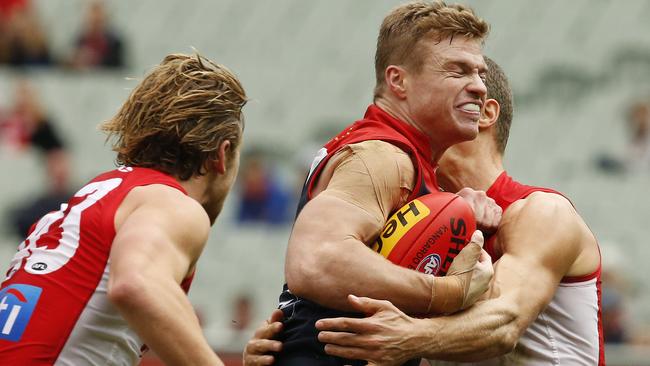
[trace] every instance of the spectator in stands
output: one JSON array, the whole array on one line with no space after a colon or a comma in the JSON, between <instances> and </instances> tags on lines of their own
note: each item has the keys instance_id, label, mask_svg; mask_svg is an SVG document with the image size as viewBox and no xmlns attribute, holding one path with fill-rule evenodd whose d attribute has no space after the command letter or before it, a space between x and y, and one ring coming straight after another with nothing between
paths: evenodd
<instances>
[{"instance_id":1,"label":"spectator in stands","mask_svg":"<svg viewBox=\"0 0 650 366\"><path fill-rule=\"evenodd\" d=\"M602 300L602 319L604 339L605 343L614 344L619 344L627 342L627 333L624 324L625 316L624 318L623 298L622 294L614 288L603 289Z\"/></svg>"},{"instance_id":2,"label":"spectator in stands","mask_svg":"<svg viewBox=\"0 0 650 366\"><path fill-rule=\"evenodd\" d=\"M628 324L629 320L626 307L627 300L634 296L633 290L627 276L629 275L624 269L626 261L626 254L619 242L610 242L603 240L601 244L602 262L601 272L602 288L602 322L604 338L605 343L618 344L630 342L631 335L628 329Z\"/></svg>"},{"instance_id":3,"label":"spectator in stands","mask_svg":"<svg viewBox=\"0 0 650 366\"><path fill-rule=\"evenodd\" d=\"M8 64L14 66L48 66L52 64L46 35L35 12L26 0L0 0L0 63Z\"/></svg>"},{"instance_id":4,"label":"spectator in stands","mask_svg":"<svg viewBox=\"0 0 650 366\"><path fill-rule=\"evenodd\" d=\"M43 157L46 181L46 186L43 192L36 194L33 200L20 204L9 217L13 219L12 223L15 233L24 237L31 225L37 218L54 209L58 209L58 205L69 198L69 158L63 141L54 125L44 111L37 97L35 90L27 80L19 80L16 85L14 103L8 114L0 123L0 136L4 144L16 151L22 151L32 147L40 152Z\"/></svg>"},{"instance_id":5,"label":"spectator in stands","mask_svg":"<svg viewBox=\"0 0 650 366\"><path fill-rule=\"evenodd\" d=\"M0 134L3 143L13 150L22 150L29 147L33 147L45 154L58 151L63 149L63 142L50 119L44 111L40 103L36 92L28 80L23 79L16 82L16 86L14 94L14 102L8 113L0 122Z\"/></svg>"},{"instance_id":6,"label":"spectator in stands","mask_svg":"<svg viewBox=\"0 0 650 366\"><path fill-rule=\"evenodd\" d=\"M641 100L633 103L628 107L626 119L627 125L625 126L628 133L628 139L627 150L623 156L619 156L604 152L600 154L596 157L596 163L598 168L605 173L615 174L645 172L650 172L650 101Z\"/></svg>"},{"instance_id":7,"label":"spectator in stands","mask_svg":"<svg viewBox=\"0 0 650 366\"><path fill-rule=\"evenodd\" d=\"M77 38L74 52L70 61L71 66L77 69L100 68L115 68L124 66L123 41L119 35L109 27L106 10L101 0L90 3L87 9L84 21L83 29Z\"/></svg>"},{"instance_id":8,"label":"spectator in stands","mask_svg":"<svg viewBox=\"0 0 650 366\"><path fill-rule=\"evenodd\" d=\"M242 165L239 180L239 200L237 216L238 223L262 223L274 225L284 224L288 222L290 215L289 209L290 203L290 196L285 187L281 185L275 176L273 170L265 161L260 151L249 154Z\"/></svg>"},{"instance_id":9,"label":"spectator in stands","mask_svg":"<svg viewBox=\"0 0 650 366\"><path fill-rule=\"evenodd\" d=\"M629 109L628 118L628 129L630 137L626 162L628 170L632 172L637 171L641 171L650 172L650 102L643 101L634 103Z\"/></svg>"}]
</instances>

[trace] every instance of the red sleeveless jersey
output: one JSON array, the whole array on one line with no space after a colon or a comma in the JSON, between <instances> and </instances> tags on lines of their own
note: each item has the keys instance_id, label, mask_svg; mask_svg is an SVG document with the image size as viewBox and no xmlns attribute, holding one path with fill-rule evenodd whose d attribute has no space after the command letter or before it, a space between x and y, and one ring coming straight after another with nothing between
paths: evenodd
<instances>
[{"instance_id":1,"label":"red sleeveless jersey","mask_svg":"<svg viewBox=\"0 0 650 366\"><path fill-rule=\"evenodd\" d=\"M544 192L557 194L567 198L563 194L553 189L526 185L513 180L504 170L486 192L487 196L495 200L495 201L502 209L504 213L510 205L518 200L523 199L535 192ZM491 255L493 263L501 257L495 252L494 247L496 236L495 234L486 241L484 249Z\"/></svg>"},{"instance_id":2,"label":"red sleeveless jersey","mask_svg":"<svg viewBox=\"0 0 650 366\"><path fill-rule=\"evenodd\" d=\"M137 361L143 347L138 338L107 299L107 288L110 250L115 236L114 216L125 196L135 187L156 184L167 185L187 194L175 179L156 170L141 168L122 167L98 176L83 187L57 211L48 213L34 225L28 237L20 244L0 289L0 365L101 364L132 364ZM191 281L191 275L181 284L187 292Z\"/></svg>"},{"instance_id":3,"label":"red sleeveless jersey","mask_svg":"<svg viewBox=\"0 0 650 366\"><path fill-rule=\"evenodd\" d=\"M522 335L515 350L509 354L498 359L476 364L483 365L509 365L525 359L532 364L562 364L566 363L605 366L601 312L601 267L599 266L593 273L578 277L563 277L551 301L538 317ZM567 198L563 194L553 189L524 185L514 180L504 171L495 181L486 192L504 211L513 203L520 199L524 199L534 192L544 192L557 194ZM485 249L492 257L493 263L501 257L494 250L496 234L486 241ZM540 245L543 245L543 238L540 238Z\"/></svg>"}]
</instances>

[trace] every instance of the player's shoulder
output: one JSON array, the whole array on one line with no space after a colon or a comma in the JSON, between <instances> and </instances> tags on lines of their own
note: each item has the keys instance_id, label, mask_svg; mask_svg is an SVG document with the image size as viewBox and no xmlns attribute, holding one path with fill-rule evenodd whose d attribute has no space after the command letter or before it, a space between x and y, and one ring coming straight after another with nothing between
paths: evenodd
<instances>
[{"instance_id":1,"label":"player's shoulder","mask_svg":"<svg viewBox=\"0 0 650 366\"><path fill-rule=\"evenodd\" d=\"M500 252L506 254L539 257L548 257L561 256L566 264L574 261L582 246L584 232L582 221L567 198L555 193L545 192L535 192L512 203L503 213L497 232L497 245ZM540 245L541 241L545 245Z\"/></svg>"},{"instance_id":2,"label":"player's shoulder","mask_svg":"<svg viewBox=\"0 0 650 366\"><path fill-rule=\"evenodd\" d=\"M198 238L206 238L210 227L210 221L206 211L199 203L176 188L162 184L151 184L133 188L125 198L123 204L129 206L130 211L141 210L145 210L152 213L152 220L170 224L170 228Z\"/></svg>"},{"instance_id":3,"label":"player's shoulder","mask_svg":"<svg viewBox=\"0 0 650 366\"><path fill-rule=\"evenodd\" d=\"M389 142L381 140L367 140L347 145L353 152L357 153L361 153L368 152L376 154L394 154L408 156L407 152L406 152L399 147Z\"/></svg>"},{"instance_id":4,"label":"player's shoulder","mask_svg":"<svg viewBox=\"0 0 650 366\"><path fill-rule=\"evenodd\" d=\"M570 230L576 228L576 224L580 224L582 221L572 204L567 198L557 193L538 191L532 193L526 197L518 200L511 204L504 212L502 217L502 221L523 221L522 224L526 224L547 225L557 230Z\"/></svg>"},{"instance_id":5,"label":"player's shoulder","mask_svg":"<svg viewBox=\"0 0 650 366\"><path fill-rule=\"evenodd\" d=\"M396 171L399 175L413 175L414 166L409 154L400 148L388 142L380 140L366 140L358 143L347 145L351 157L360 159L368 169L372 170L373 173L389 172L392 170Z\"/></svg>"},{"instance_id":6,"label":"player's shoulder","mask_svg":"<svg viewBox=\"0 0 650 366\"><path fill-rule=\"evenodd\" d=\"M532 213L546 214L549 213L563 213L561 212L571 213L576 212L571 202L565 197L557 193L540 191L536 191L523 198L520 199L512 203L505 211L511 214Z\"/></svg>"}]
</instances>

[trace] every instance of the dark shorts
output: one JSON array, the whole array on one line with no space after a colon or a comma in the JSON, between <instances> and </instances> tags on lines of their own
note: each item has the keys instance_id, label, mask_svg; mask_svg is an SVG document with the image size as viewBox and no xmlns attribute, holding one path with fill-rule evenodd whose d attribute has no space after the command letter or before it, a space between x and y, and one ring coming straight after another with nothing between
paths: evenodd
<instances>
[{"instance_id":1,"label":"dark shorts","mask_svg":"<svg viewBox=\"0 0 650 366\"><path fill-rule=\"evenodd\" d=\"M297 297L289 292L285 284L284 290L280 297L280 303L283 304L282 310L284 314L282 334L277 339L283 342L282 351L275 355L276 360L274 365L289 366L342 366L346 365L357 366L364 366L368 363L363 360L348 360L326 354L324 350L324 344L317 340L318 332L314 325L316 321L324 318L347 317L362 317L364 314L343 312L327 308L307 300ZM420 364L420 359L408 361L404 366L416 366Z\"/></svg>"}]
</instances>

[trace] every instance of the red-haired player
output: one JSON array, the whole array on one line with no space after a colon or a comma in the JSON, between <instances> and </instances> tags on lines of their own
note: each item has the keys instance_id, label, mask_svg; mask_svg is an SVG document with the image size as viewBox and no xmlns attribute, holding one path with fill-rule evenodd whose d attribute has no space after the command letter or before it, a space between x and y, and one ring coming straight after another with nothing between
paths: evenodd
<instances>
[{"instance_id":1,"label":"red-haired player","mask_svg":"<svg viewBox=\"0 0 650 366\"><path fill-rule=\"evenodd\" d=\"M484 190L504 209L503 217L496 234L487 241L485 247L495 261L495 275L489 298L456 315L429 319L414 319L404 314L389 302L355 298L351 300L357 310L374 315L364 319L330 319L319 322L320 340L327 343L326 351L333 355L366 359L382 365L398 365L405 360L417 356L440 360L463 361L481 361L477 365L604 365L603 338L600 316L600 254L596 240L569 200L555 190L524 185L513 180L504 170L502 161L512 117L512 95L506 76L497 64L486 57L488 98L482 112L479 137L474 141L458 144L447 151L441 160L438 175L441 186L451 190L466 186Z\"/></svg>"}]
</instances>

